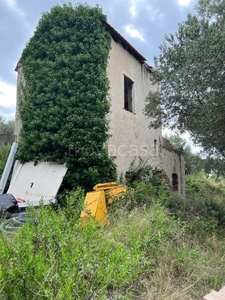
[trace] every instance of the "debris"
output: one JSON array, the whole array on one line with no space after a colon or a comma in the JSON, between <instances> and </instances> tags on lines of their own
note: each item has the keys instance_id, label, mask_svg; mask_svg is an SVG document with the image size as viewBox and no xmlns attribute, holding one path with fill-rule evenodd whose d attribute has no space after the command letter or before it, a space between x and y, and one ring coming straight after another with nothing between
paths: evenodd
<instances>
[{"instance_id":1,"label":"debris","mask_svg":"<svg viewBox=\"0 0 225 300\"><path fill-rule=\"evenodd\" d=\"M56 196L62 182L63 177L66 173L67 169L65 165L60 165L55 163L41 162L34 164L34 162L30 162L23 164L17 161L15 161L11 182L7 194L0 195L0 216L4 216L8 213L15 214L9 219L7 219L0 224L0 231L7 233L14 233L26 222L26 212L19 212L21 208L25 208L30 205L35 206L39 206L40 204L47 205L56 201Z\"/></svg>"},{"instance_id":2,"label":"debris","mask_svg":"<svg viewBox=\"0 0 225 300\"><path fill-rule=\"evenodd\" d=\"M90 192L87 193L85 199L84 204L84 208L81 213L81 220L83 225L94 219L101 225L105 225L107 222L107 214L109 205L119 196L123 194L126 190L126 187L123 185L119 185L118 186L116 182L105 182L107 183L102 183L96 184L93 188L94 191Z\"/></svg>"},{"instance_id":3,"label":"debris","mask_svg":"<svg viewBox=\"0 0 225 300\"><path fill-rule=\"evenodd\" d=\"M63 179L63 178L67 171L67 167L64 165L60 165L56 163L50 162L39 162L36 164L33 162L29 162L22 164L17 161L14 166L12 177L8 191L10 193L14 195L18 201L18 206L21 208L25 208L30 205L35 206L39 206L40 201L45 205L52 203L55 203L56 199L55 199Z\"/></svg>"},{"instance_id":4,"label":"debris","mask_svg":"<svg viewBox=\"0 0 225 300\"><path fill-rule=\"evenodd\" d=\"M21 212L19 213L14 215L12 218L8 219L1 223L0 227L0 231L4 232L8 234L13 234L25 223L26 219L26 212Z\"/></svg>"},{"instance_id":5,"label":"debris","mask_svg":"<svg viewBox=\"0 0 225 300\"><path fill-rule=\"evenodd\" d=\"M19 207L17 202L15 198L12 194L2 194L4 195L0 195L0 216L4 216L7 213L12 213L12 214L19 211Z\"/></svg>"},{"instance_id":6,"label":"debris","mask_svg":"<svg viewBox=\"0 0 225 300\"><path fill-rule=\"evenodd\" d=\"M18 145L15 141L12 145L10 152L8 156L6 164L2 175L0 181L0 194L3 194L8 178L13 164L15 154L17 150Z\"/></svg>"}]
</instances>

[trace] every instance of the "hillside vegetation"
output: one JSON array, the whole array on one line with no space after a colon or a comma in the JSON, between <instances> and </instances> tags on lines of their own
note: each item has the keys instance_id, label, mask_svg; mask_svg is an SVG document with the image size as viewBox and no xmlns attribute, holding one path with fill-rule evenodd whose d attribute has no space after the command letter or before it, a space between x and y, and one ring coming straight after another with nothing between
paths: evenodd
<instances>
[{"instance_id":1,"label":"hillside vegetation","mask_svg":"<svg viewBox=\"0 0 225 300\"><path fill-rule=\"evenodd\" d=\"M92 222L83 228L80 223L79 216L84 197L83 190L78 190L67 197L67 207L61 208L41 207L37 210L29 209L27 223L13 235L0 234L0 283L1 299L63 299L98 299L150 299L154 300L177 299L199 299L212 289L219 289L224 283L225 274L224 265L225 261L224 252L225 248L223 231L224 223L224 207L225 187L200 174L187 176L187 195L185 199L173 193L154 176L150 180L131 183L126 194L112 204L109 215L109 223L103 228Z\"/></svg>"}]
</instances>

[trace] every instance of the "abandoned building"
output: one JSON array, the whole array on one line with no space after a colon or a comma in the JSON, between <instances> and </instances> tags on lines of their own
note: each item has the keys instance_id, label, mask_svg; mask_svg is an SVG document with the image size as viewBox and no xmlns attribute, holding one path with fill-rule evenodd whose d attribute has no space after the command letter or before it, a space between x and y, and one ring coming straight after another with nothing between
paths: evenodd
<instances>
[{"instance_id":1,"label":"abandoned building","mask_svg":"<svg viewBox=\"0 0 225 300\"><path fill-rule=\"evenodd\" d=\"M110 84L109 98L110 104L110 113L108 114L109 126L109 133L110 137L107 143L109 154L116 157L115 162L117 166L117 170L118 178L125 175L132 165L138 165L141 160L162 172L167 176L171 186L174 190L181 194L185 194L185 161L181 149L176 149L166 140L162 136L162 129L149 129L149 120L144 113L146 98L150 91L156 91L159 87L151 83L151 67L146 63L146 59L124 38L110 25L106 22L106 27L111 36L111 49L109 54L107 72L108 77ZM19 93L17 90L17 102L15 124L15 135L17 142L19 138L19 133L22 125L19 114ZM23 81L22 64L18 63L16 70L18 74L18 80L17 82L18 88Z\"/></svg>"}]
</instances>

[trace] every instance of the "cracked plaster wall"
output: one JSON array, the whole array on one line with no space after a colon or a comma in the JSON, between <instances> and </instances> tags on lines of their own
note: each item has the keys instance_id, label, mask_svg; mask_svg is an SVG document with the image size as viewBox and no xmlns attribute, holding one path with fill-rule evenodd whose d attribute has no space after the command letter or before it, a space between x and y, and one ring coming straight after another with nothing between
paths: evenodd
<instances>
[{"instance_id":1,"label":"cracked plaster wall","mask_svg":"<svg viewBox=\"0 0 225 300\"><path fill-rule=\"evenodd\" d=\"M161 129L148 129L149 120L144 116L145 100L150 90L151 91L157 90L157 86L153 86L150 79L151 74L148 68L140 62L118 43L116 43L112 38L111 48L107 71L108 77L110 81L110 87L109 96L111 108L108 116L110 129L109 131L110 137L108 143L107 142L110 155L116 156L115 164L116 163L119 176L127 171L132 163L138 164L140 158L155 167L159 165L158 147L161 134ZM130 78L133 82L132 94L133 100L133 113L124 109L124 76Z\"/></svg>"}]
</instances>

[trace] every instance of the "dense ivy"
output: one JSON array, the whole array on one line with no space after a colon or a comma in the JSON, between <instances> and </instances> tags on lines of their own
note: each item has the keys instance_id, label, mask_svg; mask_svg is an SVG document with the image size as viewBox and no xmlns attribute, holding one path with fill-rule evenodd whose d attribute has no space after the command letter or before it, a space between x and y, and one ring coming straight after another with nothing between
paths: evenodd
<instances>
[{"instance_id":1,"label":"dense ivy","mask_svg":"<svg viewBox=\"0 0 225 300\"><path fill-rule=\"evenodd\" d=\"M104 147L107 137L108 126L106 115L109 111L109 103L107 96L109 85L106 72L111 37L101 22L106 18L99 7L92 8L86 5L73 6L64 4L63 6L55 5L49 13L44 13L33 36L26 46L22 54L21 61L26 84L23 88L23 95L20 106L20 112L23 126L18 154L19 159L23 161L40 160L53 161L61 163L65 162L69 168L65 181L67 186L74 187L80 186L89 189L98 182L115 179L115 166L107 151Z\"/></svg>"}]
</instances>

